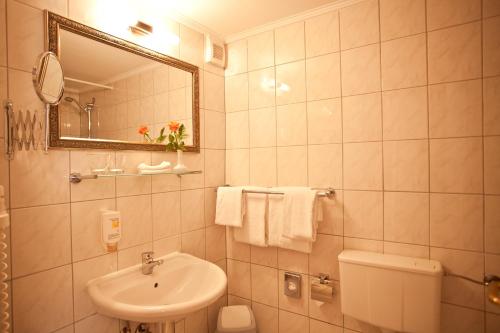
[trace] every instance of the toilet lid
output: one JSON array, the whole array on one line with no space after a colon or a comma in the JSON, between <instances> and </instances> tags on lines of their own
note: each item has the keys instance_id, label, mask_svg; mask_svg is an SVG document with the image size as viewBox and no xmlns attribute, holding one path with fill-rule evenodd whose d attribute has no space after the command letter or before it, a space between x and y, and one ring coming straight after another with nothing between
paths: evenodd
<instances>
[{"instance_id":1,"label":"toilet lid","mask_svg":"<svg viewBox=\"0 0 500 333\"><path fill-rule=\"evenodd\" d=\"M248 307L244 305L237 305L233 306L230 306L222 308L221 319L220 321L223 328L226 329L243 328L247 328L251 326L252 322L250 313Z\"/></svg>"}]
</instances>

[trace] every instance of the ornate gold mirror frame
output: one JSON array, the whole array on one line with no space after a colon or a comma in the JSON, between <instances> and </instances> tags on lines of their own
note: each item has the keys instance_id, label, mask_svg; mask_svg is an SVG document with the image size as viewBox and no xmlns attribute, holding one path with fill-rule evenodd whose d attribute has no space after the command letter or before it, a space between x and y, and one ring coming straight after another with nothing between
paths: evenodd
<instances>
[{"instance_id":1,"label":"ornate gold mirror frame","mask_svg":"<svg viewBox=\"0 0 500 333\"><path fill-rule=\"evenodd\" d=\"M97 41L165 64L191 73L193 78L192 101L192 109L193 145L185 146L185 151L192 152L200 152L199 89L199 70L197 66L188 63L154 51L100 31L80 23L58 15L49 11L45 11L46 43L46 49L60 56L60 30L62 29ZM157 144L133 142L92 139L78 139L80 138L63 139L60 137L59 126L59 119L58 106L54 105L50 108L49 131L49 147L76 148L126 150L166 151L166 144Z\"/></svg>"}]
</instances>

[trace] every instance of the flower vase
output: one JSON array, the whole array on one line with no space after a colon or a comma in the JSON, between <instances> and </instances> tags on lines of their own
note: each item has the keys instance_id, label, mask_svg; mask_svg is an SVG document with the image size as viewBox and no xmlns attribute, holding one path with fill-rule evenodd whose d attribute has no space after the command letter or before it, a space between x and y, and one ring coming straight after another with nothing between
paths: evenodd
<instances>
[{"instance_id":1,"label":"flower vase","mask_svg":"<svg viewBox=\"0 0 500 333\"><path fill-rule=\"evenodd\" d=\"M177 162L173 169L176 172L181 172L187 170L187 168L183 163L183 151L181 150L177 150Z\"/></svg>"}]
</instances>

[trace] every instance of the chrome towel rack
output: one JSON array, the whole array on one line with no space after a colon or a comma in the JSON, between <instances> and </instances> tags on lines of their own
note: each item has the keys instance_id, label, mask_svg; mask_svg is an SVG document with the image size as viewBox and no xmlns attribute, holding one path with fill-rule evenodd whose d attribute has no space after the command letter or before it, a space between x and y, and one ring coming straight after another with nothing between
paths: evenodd
<instances>
[{"instance_id":1,"label":"chrome towel rack","mask_svg":"<svg viewBox=\"0 0 500 333\"><path fill-rule=\"evenodd\" d=\"M335 190L332 188L312 188L312 190L318 190L317 195L318 197L322 197L333 198L335 194ZM269 190L251 190L243 189L242 191L243 193L262 194L267 194L282 195L286 194L284 192ZM223 185L223 187L227 187L231 185L229 185Z\"/></svg>"}]
</instances>

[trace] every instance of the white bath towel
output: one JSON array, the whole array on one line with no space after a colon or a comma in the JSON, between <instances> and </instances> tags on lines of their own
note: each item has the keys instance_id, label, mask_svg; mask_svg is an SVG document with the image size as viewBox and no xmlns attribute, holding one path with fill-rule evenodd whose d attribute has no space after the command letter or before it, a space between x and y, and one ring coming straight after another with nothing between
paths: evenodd
<instances>
[{"instance_id":1,"label":"white bath towel","mask_svg":"<svg viewBox=\"0 0 500 333\"><path fill-rule=\"evenodd\" d=\"M233 228L233 235L235 240L257 246L266 247L267 245L266 221L267 209L267 194L251 193L244 193L245 207L245 212L243 222L243 226L240 228ZM266 188L252 187L247 186L243 188L247 190L266 191Z\"/></svg>"},{"instance_id":2,"label":"white bath towel","mask_svg":"<svg viewBox=\"0 0 500 333\"><path fill-rule=\"evenodd\" d=\"M306 187L299 188L295 187L288 188L284 188L284 215L283 236L292 239L311 241L315 241L316 235L318 213L316 209L320 204L317 200L316 191Z\"/></svg>"},{"instance_id":3,"label":"white bath towel","mask_svg":"<svg viewBox=\"0 0 500 333\"><path fill-rule=\"evenodd\" d=\"M307 253L311 253L312 249L312 242L310 241L298 239L291 239L283 236L284 216L284 195L269 195L268 202L268 246L274 246L297 251ZM283 188L272 188L273 191L283 191Z\"/></svg>"},{"instance_id":4,"label":"white bath towel","mask_svg":"<svg viewBox=\"0 0 500 333\"><path fill-rule=\"evenodd\" d=\"M245 212L245 205L242 193L243 188L237 186L233 187L229 186L219 186L217 192L215 224L237 227L242 227L243 223L243 216Z\"/></svg>"}]
</instances>

